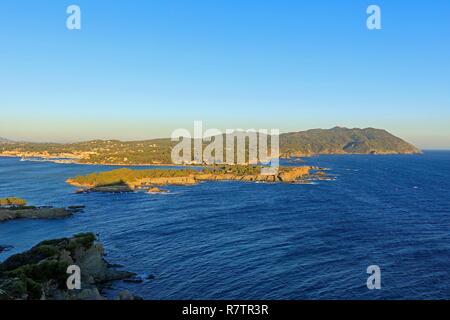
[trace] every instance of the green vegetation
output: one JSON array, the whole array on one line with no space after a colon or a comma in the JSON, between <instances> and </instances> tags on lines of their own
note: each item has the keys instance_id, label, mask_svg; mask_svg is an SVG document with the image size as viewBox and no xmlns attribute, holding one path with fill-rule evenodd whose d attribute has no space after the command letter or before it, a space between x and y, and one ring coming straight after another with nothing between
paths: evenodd
<instances>
[{"instance_id":1,"label":"green vegetation","mask_svg":"<svg viewBox=\"0 0 450 320\"><path fill-rule=\"evenodd\" d=\"M39 294L32 298L39 298L41 289L36 292L37 287L40 289L40 283L44 283L50 280L56 280L59 286L59 287L63 287L67 278L66 273L67 267L70 265L66 262L61 262L53 260L45 261L36 264L28 264L20 267L11 271L4 273L9 277L16 277L22 280L26 283L27 288L31 283L32 287L30 291Z\"/></svg>"},{"instance_id":2,"label":"green vegetation","mask_svg":"<svg viewBox=\"0 0 450 320\"><path fill-rule=\"evenodd\" d=\"M22 207L26 206L27 202L26 200L20 198L14 197L6 197L8 198L4 198L0 199L0 206L18 206Z\"/></svg>"},{"instance_id":3,"label":"green vegetation","mask_svg":"<svg viewBox=\"0 0 450 320\"><path fill-rule=\"evenodd\" d=\"M16 155L22 156L25 152L29 156L39 157L40 156L60 158L71 158L78 159L77 162L88 164L125 164L130 165L171 163L171 152L172 148L176 143L171 141L171 139L155 139L155 140L123 142L116 140L95 140L84 142L67 144L51 143L4 143L0 142L0 153Z\"/></svg>"},{"instance_id":4,"label":"green vegetation","mask_svg":"<svg viewBox=\"0 0 450 320\"><path fill-rule=\"evenodd\" d=\"M249 175L257 175L261 173L261 166L249 165L214 165L216 166L212 166L205 168L202 172L202 173L209 174L214 174L218 175L223 174L233 174L238 176Z\"/></svg>"},{"instance_id":5,"label":"green vegetation","mask_svg":"<svg viewBox=\"0 0 450 320\"><path fill-rule=\"evenodd\" d=\"M70 241L67 247L67 249L71 251L72 252L74 252L76 248L82 247L86 249L90 248L94 243L96 239L95 235L92 233L82 233L75 235Z\"/></svg>"},{"instance_id":6,"label":"green vegetation","mask_svg":"<svg viewBox=\"0 0 450 320\"><path fill-rule=\"evenodd\" d=\"M28 299L40 299L43 291L43 286L52 281L61 289L65 288L65 284L67 277L66 271L69 264L62 254L69 251L73 257L76 250L81 248L88 249L93 245L96 238L93 233L77 234L72 238L67 238L44 241L26 252L12 256L4 262L0 264L0 279L3 284L3 290L14 296L28 295ZM7 281L4 279L12 279Z\"/></svg>"},{"instance_id":7,"label":"green vegetation","mask_svg":"<svg viewBox=\"0 0 450 320\"><path fill-rule=\"evenodd\" d=\"M261 167L257 166L235 165L218 165L214 166L206 167L197 170L193 169L157 169L135 170L125 168L112 170L107 172L93 173L83 176L79 176L68 179L69 182L92 187L111 186L125 184L133 184L133 183L143 179L166 178L189 177L204 174L212 174L216 175L227 174L233 174L238 176L251 175L256 175L260 174Z\"/></svg>"},{"instance_id":8,"label":"green vegetation","mask_svg":"<svg viewBox=\"0 0 450 320\"><path fill-rule=\"evenodd\" d=\"M154 139L152 140L123 142L116 140L96 140L69 144L47 143L17 143L0 141L0 154L34 157L74 158L78 163L93 164L111 164L132 165L155 164L171 164L171 149L178 143L167 139ZM280 135L280 152L283 157L296 156L305 156L315 154L352 154L359 153L363 154L404 153L421 153L418 149L401 139L383 130L371 128L361 129L350 129L337 127L330 129L316 129L305 131L286 133ZM248 149L248 139L245 145ZM205 147L209 143L203 143ZM270 138L268 142L270 149Z\"/></svg>"},{"instance_id":9,"label":"green vegetation","mask_svg":"<svg viewBox=\"0 0 450 320\"><path fill-rule=\"evenodd\" d=\"M83 185L102 186L108 186L135 182L140 179L149 178L158 178L183 177L188 176L197 172L196 170L186 169L179 170L173 169L165 169L132 170L130 169L125 168L99 173L94 173L84 176L78 176L69 180Z\"/></svg>"},{"instance_id":10,"label":"green vegetation","mask_svg":"<svg viewBox=\"0 0 450 320\"><path fill-rule=\"evenodd\" d=\"M286 156L293 155L332 154L367 154L400 153L420 153L420 150L408 143L384 130L371 128L361 129L351 129L339 127L326 130L322 129L315 129L301 132L282 134L280 138L281 153Z\"/></svg>"}]
</instances>

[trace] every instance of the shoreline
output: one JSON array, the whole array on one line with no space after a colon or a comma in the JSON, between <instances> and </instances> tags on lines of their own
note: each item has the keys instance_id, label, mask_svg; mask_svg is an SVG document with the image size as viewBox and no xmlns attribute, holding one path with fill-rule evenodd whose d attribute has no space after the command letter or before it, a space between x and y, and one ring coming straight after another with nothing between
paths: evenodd
<instances>
[{"instance_id":1,"label":"shoreline","mask_svg":"<svg viewBox=\"0 0 450 320\"><path fill-rule=\"evenodd\" d=\"M162 163L160 164L125 164L119 163L115 164L93 163L85 163L76 161L75 159L71 160L57 160L57 157L49 157L51 158L42 157L29 157L30 159L26 159L28 158L16 155L10 155L0 154L0 158L13 158L24 159L21 161L38 162L49 162L57 164L71 164L92 166L96 165L107 166L119 166L124 167L122 166L133 167L146 167L146 166L150 167L165 166L173 167L204 166L202 165L189 165L167 164ZM30 160L32 158L36 158L38 160Z\"/></svg>"},{"instance_id":2,"label":"shoreline","mask_svg":"<svg viewBox=\"0 0 450 320\"><path fill-rule=\"evenodd\" d=\"M58 157L44 157L42 156L26 157L16 155L4 154L0 154L0 158L15 158L22 159L19 161L42 162L49 162L57 164L72 164L90 166L94 166L127 167L206 167L211 165L203 164L183 164L163 163L157 164L153 163L145 164L147 163L139 164L115 163L102 163L80 162L75 158L68 160L58 160ZM294 156L286 157L282 155L280 156L279 160L293 161L305 158L311 158L321 156L361 156L365 155L370 156L378 156L401 155L407 156L418 155L424 155L424 150L419 153L412 153L414 152L406 153L395 152L375 153L323 153ZM38 160L30 160L35 157ZM441 150L444 151L450 151L450 150ZM425 150L426 152L431 150Z\"/></svg>"}]
</instances>

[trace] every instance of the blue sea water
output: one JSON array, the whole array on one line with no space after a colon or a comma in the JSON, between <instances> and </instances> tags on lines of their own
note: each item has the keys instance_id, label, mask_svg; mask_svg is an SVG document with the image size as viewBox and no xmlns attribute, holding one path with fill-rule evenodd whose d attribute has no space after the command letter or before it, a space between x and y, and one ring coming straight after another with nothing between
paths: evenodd
<instances>
[{"instance_id":1,"label":"blue sea water","mask_svg":"<svg viewBox=\"0 0 450 320\"><path fill-rule=\"evenodd\" d=\"M108 194L95 193L75 194L73 188L65 183L66 178L80 174L108 170L112 167L21 161L15 158L0 158L0 197L15 195L28 199L31 204L61 206L86 204L85 212L60 220L18 220L0 224L0 245L13 245L13 249L0 254L0 262L11 255L28 249L42 240L66 236L85 231L95 231L105 246L108 262L120 264L142 276L155 275L156 279L137 284L117 282L106 292L109 296L125 288L147 299L450 299L450 152L430 152L421 155L355 156L322 156L306 159L306 163L330 168L329 173L337 178L332 181L319 181L314 184L263 184L231 182L208 182L188 187L169 187L171 194L153 195L142 193ZM381 269L381 290L367 290L368 265L378 265Z\"/></svg>"}]
</instances>

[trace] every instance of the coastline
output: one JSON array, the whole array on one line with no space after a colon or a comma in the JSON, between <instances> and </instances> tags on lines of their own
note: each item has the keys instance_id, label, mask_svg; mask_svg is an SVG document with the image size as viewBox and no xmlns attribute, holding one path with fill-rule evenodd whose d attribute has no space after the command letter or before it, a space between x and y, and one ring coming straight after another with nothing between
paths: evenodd
<instances>
[{"instance_id":1,"label":"coastline","mask_svg":"<svg viewBox=\"0 0 450 320\"><path fill-rule=\"evenodd\" d=\"M49 162L59 164L72 164L92 166L96 165L107 166L117 166L124 167L122 166L133 167L156 167L160 166L177 167L186 167L191 166L189 167L204 166L202 165L192 165L184 164L186 165L168 164L164 163L158 164L153 163L149 164L133 164L119 163L115 164L107 163L100 163L82 162L78 162L75 158L72 160L58 160L58 157L47 157L39 156L27 157L29 158L17 155L0 154L0 158L14 158L23 159L20 161L39 162ZM30 158L35 158L38 160L33 160Z\"/></svg>"},{"instance_id":2,"label":"coastline","mask_svg":"<svg viewBox=\"0 0 450 320\"><path fill-rule=\"evenodd\" d=\"M188 164L158 163L142 163L138 164L122 163L106 163L84 162L79 162L79 158L75 158L64 160L59 160L63 157L32 156L26 157L18 155L4 154L0 153L0 158L17 158L22 160L20 161L41 162L49 162L59 164L71 164L91 166L100 165L100 166L121 167L206 167L206 164ZM366 153L320 153L300 155L294 155L290 156L280 155L280 159L285 160L297 160L305 158L310 158L320 156L364 156L362 155L375 156L404 155L406 156L417 155L421 155L427 150L420 150L420 152L388 152ZM33 157L37 160L32 160Z\"/></svg>"},{"instance_id":3,"label":"coastline","mask_svg":"<svg viewBox=\"0 0 450 320\"><path fill-rule=\"evenodd\" d=\"M206 169L196 172L192 170L181 170L177 171L165 170L158 170L150 169L141 171L130 169L120 169L98 173L93 173L89 175L69 178L65 181L74 187L81 188L75 193L92 192L130 192L143 189L149 189L149 192L156 187L173 185L178 186L195 185L202 182L213 181L265 182L272 183L305 183L306 181L326 179L326 174L321 168L309 166L293 167L281 167L274 172L261 172L262 168L249 166L219 166L218 168Z\"/></svg>"}]
</instances>

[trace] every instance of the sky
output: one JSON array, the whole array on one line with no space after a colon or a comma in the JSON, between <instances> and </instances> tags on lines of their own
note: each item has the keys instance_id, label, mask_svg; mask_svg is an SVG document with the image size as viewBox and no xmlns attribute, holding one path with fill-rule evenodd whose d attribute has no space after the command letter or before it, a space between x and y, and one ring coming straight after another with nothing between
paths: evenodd
<instances>
[{"instance_id":1,"label":"sky","mask_svg":"<svg viewBox=\"0 0 450 320\"><path fill-rule=\"evenodd\" d=\"M194 120L202 120L205 128L279 129L283 132L339 126L383 128L424 149L450 149L450 0L398 0L394 1L336 0L303 1L299 0L127 0L71 0L3 0L0 6L0 137L18 140L67 142L101 138L128 140L168 137L177 128L193 129ZM367 6L377 4L381 10L381 30L369 30L366 25ZM73 3L81 8L81 30L68 30L66 8Z\"/></svg>"}]
</instances>

